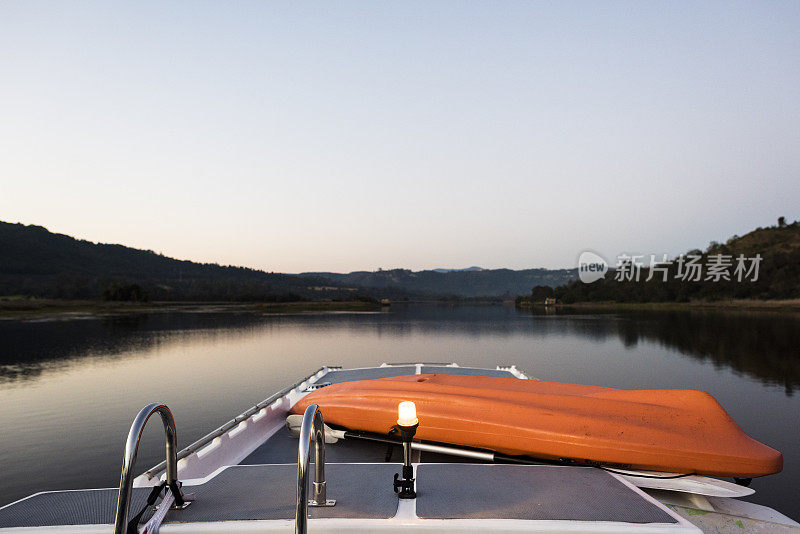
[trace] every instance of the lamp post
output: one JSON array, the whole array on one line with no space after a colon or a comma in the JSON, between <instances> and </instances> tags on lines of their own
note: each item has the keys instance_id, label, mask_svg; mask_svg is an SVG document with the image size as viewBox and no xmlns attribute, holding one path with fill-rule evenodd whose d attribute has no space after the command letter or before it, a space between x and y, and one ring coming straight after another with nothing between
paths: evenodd
<instances>
[{"instance_id":1,"label":"lamp post","mask_svg":"<svg viewBox=\"0 0 800 534\"><path fill-rule=\"evenodd\" d=\"M416 498L414 473L411 461L411 442L419 425L417 417L415 404L410 401L404 401L399 403L398 408L398 418L396 427L400 434L403 444L403 458L402 479L397 472L394 476L394 490L401 499L411 499Z\"/></svg>"}]
</instances>

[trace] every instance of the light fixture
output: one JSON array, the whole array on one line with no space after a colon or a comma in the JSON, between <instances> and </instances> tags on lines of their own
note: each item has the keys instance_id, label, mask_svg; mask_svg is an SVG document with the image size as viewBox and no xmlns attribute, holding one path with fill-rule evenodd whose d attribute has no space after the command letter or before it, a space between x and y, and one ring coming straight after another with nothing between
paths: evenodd
<instances>
[{"instance_id":1,"label":"light fixture","mask_svg":"<svg viewBox=\"0 0 800 534\"><path fill-rule=\"evenodd\" d=\"M416 411L416 407L414 403L410 401L401 401L398 406L398 415L397 424L393 429L399 431L403 444L403 457L402 480L399 474L394 474L394 490L401 499L411 499L416 498L414 473L411 461L411 442L415 434L419 424Z\"/></svg>"},{"instance_id":2,"label":"light fixture","mask_svg":"<svg viewBox=\"0 0 800 534\"><path fill-rule=\"evenodd\" d=\"M415 404L411 401L404 401L399 403L398 408L398 417L397 424L400 426L411 426L418 425L418 421L417 417Z\"/></svg>"}]
</instances>

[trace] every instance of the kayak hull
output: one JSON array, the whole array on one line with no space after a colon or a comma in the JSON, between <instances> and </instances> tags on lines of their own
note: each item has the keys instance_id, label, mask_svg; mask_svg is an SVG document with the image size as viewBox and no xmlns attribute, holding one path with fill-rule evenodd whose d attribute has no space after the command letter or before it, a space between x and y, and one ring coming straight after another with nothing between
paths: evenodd
<instances>
[{"instance_id":1,"label":"kayak hull","mask_svg":"<svg viewBox=\"0 0 800 534\"><path fill-rule=\"evenodd\" d=\"M398 402L411 399L416 405L419 422L417 439L492 450L500 453L552 460L570 460L581 464L614 466L622 468L747 478L777 473L783 468L781 453L751 438L740 428L710 394L694 390L625 390L533 380L469 375L413 375L339 383L313 391L292 407L292 412L302 414L309 403L321 406L326 422L349 429L386 434L396 424Z\"/></svg>"}]
</instances>

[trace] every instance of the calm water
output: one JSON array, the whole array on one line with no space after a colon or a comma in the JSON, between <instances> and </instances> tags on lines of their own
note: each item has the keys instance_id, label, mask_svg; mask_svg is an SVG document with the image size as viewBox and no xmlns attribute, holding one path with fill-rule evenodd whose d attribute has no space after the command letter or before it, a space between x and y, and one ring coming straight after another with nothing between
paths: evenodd
<instances>
[{"instance_id":1,"label":"calm water","mask_svg":"<svg viewBox=\"0 0 800 534\"><path fill-rule=\"evenodd\" d=\"M785 472L752 483L758 493L751 499L774 507L796 519L800 518L800 349L800 318L793 315L716 312L676 312L608 314L534 315L506 307L397 306L384 313L343 313L270 316L231 312L173 313L47 321L0 321L0 505L43 489L117 486L123 445L132 418L142 406L157 399L171 406L178 426L179 447L183 447L280 388L326 364L363 366L402 361L456 361L463 365L487 366L514 363L530 375L549 380L626 388L695 388L711 392L750 435L784 452ZM163 459L163 440L156 424L146 434L138 462L141 471Z\"/></svg>"}]
</instances>

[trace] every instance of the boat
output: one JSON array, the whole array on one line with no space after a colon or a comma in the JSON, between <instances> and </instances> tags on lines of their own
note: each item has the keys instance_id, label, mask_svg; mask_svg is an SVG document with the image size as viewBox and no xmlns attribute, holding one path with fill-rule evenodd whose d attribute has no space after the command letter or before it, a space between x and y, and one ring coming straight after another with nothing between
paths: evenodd
<instances>
[{"instance_id":1,"label":"boat","mask_svg":"<svg viewBox=\"0 0 800 534\"><path fill-rule=\"evenodd\" d=\"M748 437L709 393L695 390L623 390L601 387L478 375L424 374L340 383L311 393L292 408L293 413L302 414L309 404L318 404L325 412L327 421L353 430L386 433L400 397L413 402L425 421L416 434L418 439L484 448L511 455L525 455L543 459L648 470L749 478L777 473L782 469L782 453Z\"/></svg>"},{"instance_id":2,"label":"boat","mask_svg":"<svg viewBox=\"0 0 800 534\"><path fill-rule=\"evenodd\" d=\"M765 445L745 440L746 448L733 447L741 457L721 470L701 468L719 459L706 455L700 469L671 463L614 461L585 454L571 458L519 443L512 435L535 427L536 419L525 419L515 427L510 405L515 397L531 400L529 396L580 392L586 397L608 401L618 390L570 388L531 378L514 366L498 366L493 369L462 367L453 363L402 363L351 369L327 366L273 394L184 449L177 451L177 430L169 407L159 403L148 404L135 417L125 444L119 487L40 492L0 507L0 534L45 531L51 533L136 533L287 532L472 533L567 532L638 533L767 532L800 534L800 524L774 509L742 500L754 492L740 476L733 482L710 474L761 476L779 469L775 453ZM505 392L506 398L473 395L472 405L451 409L451 431L430 403L434 391L463 387ZM141 473L136 461L139 440L148 422L160 419L165 431L165 460ZM508 436L501 442L460 435L452 429L472 428L473 433L499 419L504 424L489 433ZM371 388L386 398L365 411L358 396ZM360 416L343 413L348 392ZM666 396L660 407L673 407L677 397ZM704 399L704 409L714 404L692 392L690 400ZM725 429L740 437L726 422ZM636 433L636 424L625 430Z\"/></svg>"}]
</instances>

